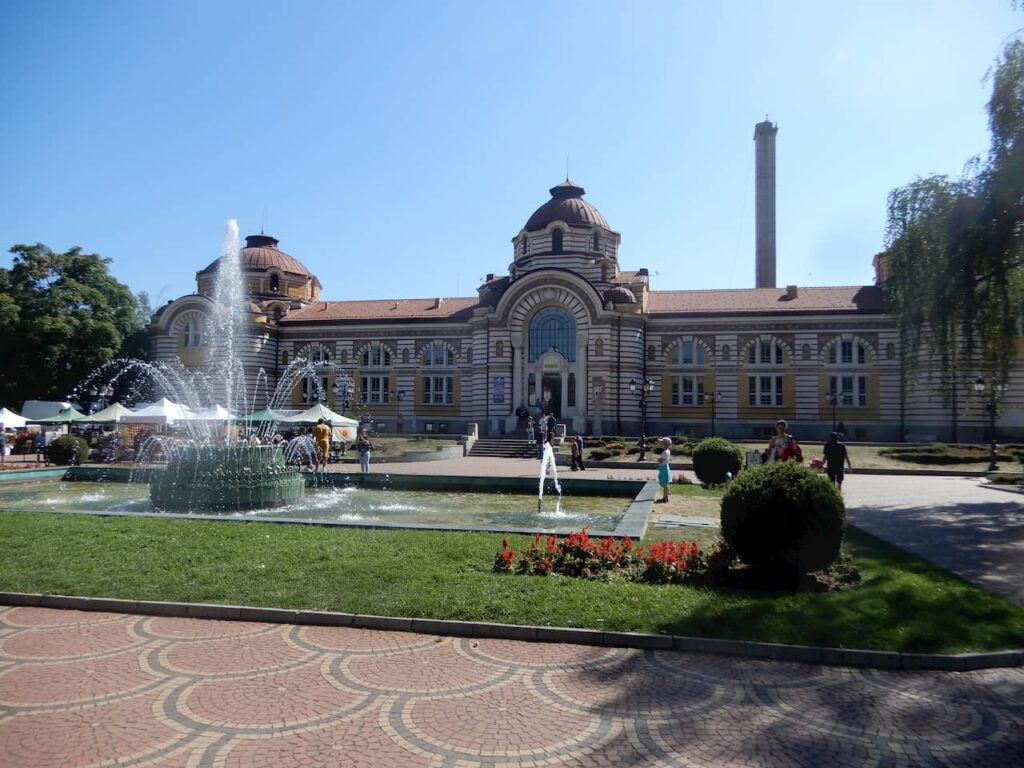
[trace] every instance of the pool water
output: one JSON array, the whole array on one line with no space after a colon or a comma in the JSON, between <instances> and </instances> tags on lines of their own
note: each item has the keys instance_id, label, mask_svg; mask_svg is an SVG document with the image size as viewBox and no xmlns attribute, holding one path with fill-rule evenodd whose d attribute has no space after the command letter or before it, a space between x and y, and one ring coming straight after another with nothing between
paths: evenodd
<instances>
[{"instance_id":1,"label":"pool water","mask_svg":"<svg viewBox=\"0 0 1024 768\"><path fill-rule=\"evenodd\" d=\"M578 530L586 525L595 530L613 531L632 500L624 498L546 495L538 512L536 495L455 491L383 490L348 487L310 489L300 503L284 507L244 512L224 512L223 516L249 520L268 519L310 520L357 524L472 526L533 529ZM140 513L153 512L147 484L47 481L6 481L0 487L0 511L58 511Z\"/></svg>"}]
</instances>

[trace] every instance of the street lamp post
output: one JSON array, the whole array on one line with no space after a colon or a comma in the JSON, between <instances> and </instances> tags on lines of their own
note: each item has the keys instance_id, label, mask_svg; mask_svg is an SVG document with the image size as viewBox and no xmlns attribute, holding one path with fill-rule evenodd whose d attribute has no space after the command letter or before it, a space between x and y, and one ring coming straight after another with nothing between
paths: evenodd
<instances>
[{"instance_id":1,"label":"street lamp post","mask_svg":"<svg viewBox=\"0 0 1024 768\"><path fill-rule=\"evenodd\" d=\"M826 400L831 407L832 411L832 432L836 432L836 409L839 399L838 394L833 390L826 394Z\"/></svg>"},{"instance_id":2,"label":"street lamp post","mask_svg":"<svg viewBox=\"0 0 1024 768\"><path fill-rule=\"evenodd\" d=\"M995 423L996 410L995 405L996 391L1000 389L996 384L989 388L983 376L978 376L974 383L974 388L979 397L984 397L987 389L990 395L985 403L985 408L988 415L989 439L989 462L988 471L993 472L998 469L997 458L997 449Z\"/></svg>"},{"instance_id":3,"label":"street lamp post","mask_svg":"<svg viewBox=\"0 0 1024 768\"><path fill-rule=\"evenodd\" d=\"M704 395L705 402L711 403L711 436L714 437L716 432L716 404L720 401L721 397L720 393L713 392L709 392Z\"/></svg>"},{"instance_id":4,"label":"street lamp post","mask_svg":"<svg viewBox=\"0 0 1024 768\"><path fill-rule=\"evenodd\" d=\"M335 406L343 413L351 408L351 399L354 389L354 383L351 377L340 371L336 375L334 386L335 398Z\"/></svg>"},{"instance_id":5,"label":"street lamp post","mask_svg":"<svg viewBox=\"0 0 1024 768\"><path fill-rule=\"evenodd\" d=\"M647 396L652 393L655 385L653 378L646 378L639 386L635 380L630 380L629 385L629 391L633 394L638 396L641 413L641 428L640 451L638 462L644 462L646 453L647 404Z\"/></svg>"},{"instance_id":6,"label":"street lamp post","mask_svg":"<svg viewBox=\"0 0 1024 768\"><path fill-rule=\"evenodd\" d=\"M113 396L114 391L110 384L106 384L99 388L93 386L89 388L88 393L90 400L90 414L101 410L107 406L108 400Z\"/></svg>"},{"instance_id":7,"label":"street lamp post","mask_svg":"<svg viewBox=\"0 0 1024 768\"><path fill-rule=\"evenodd\" d=\"M392 392L396 402L396 421L397 423L396 428L399 433L403 432L403 415L401 406L406 394L404 390L399 390Z\"/></svg>"}]
</instances>

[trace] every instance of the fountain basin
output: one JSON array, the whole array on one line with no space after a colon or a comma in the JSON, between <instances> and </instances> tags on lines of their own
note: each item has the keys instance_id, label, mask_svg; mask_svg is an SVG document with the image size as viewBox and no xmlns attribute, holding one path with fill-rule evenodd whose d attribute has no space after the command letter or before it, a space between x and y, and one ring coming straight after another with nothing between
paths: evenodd
<instances>
[{"instance_id":1,"label":"fountain basin","mask_svg":"<svg viewBox=\"0 0 1024 768\"><path fill-rule=\"evenodd\" d=\"M177 446L171 454L166 469L153 475L150 481L150 494L153 507L158 510L177 511L230 511L272 508L291 504L303 498L306 484L297 468L286 466L282 451L277 446L184 444Z\"/></svg>"}]
</instances>

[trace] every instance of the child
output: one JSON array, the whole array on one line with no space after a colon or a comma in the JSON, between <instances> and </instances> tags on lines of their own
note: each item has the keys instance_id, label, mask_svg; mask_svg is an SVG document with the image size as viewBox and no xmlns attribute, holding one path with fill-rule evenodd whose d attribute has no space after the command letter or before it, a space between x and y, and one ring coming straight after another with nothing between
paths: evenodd
<instances>
[{"instance_id":1,"label":"child","mask_svg":"<svg viewBox=\"0 0 1024 768\"><path fill-rule=\"evenodd\" d=\"M660 441L662 452L658 460L658 481L662 491L662 498L655 501L655 503L667 503L669 495L669 487L671 480L671 474L670 465L671 455L670 448L673 441L669 438L662 438Z\"/></svg>"}]
</instances>

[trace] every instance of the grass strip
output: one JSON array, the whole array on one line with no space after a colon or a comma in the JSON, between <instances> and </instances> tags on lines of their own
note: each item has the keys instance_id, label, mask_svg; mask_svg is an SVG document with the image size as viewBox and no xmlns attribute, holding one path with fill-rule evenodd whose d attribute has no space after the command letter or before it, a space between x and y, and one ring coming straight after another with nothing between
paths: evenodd
<instances>
[{"instance_id":1,"label":"grass strip","mask_svg":"<svg viewBox=\"0 0 1024 768\"><path fill-rule=\"evenodd\" d=\"M863 585L845 592L825 594L759 594L701 588L492 574L491 566L502 537L496 534L332 528L309 526L17 512L0 514L0 590L155 600L219 603L388 615L651 632L824 646L939 653L999 650L1024 646L1024 609L970 584L951 573L856 530L848 531L846 547L864 574ZM526 546L527 537L509 537L514 547Z\"/></svg>"}]
</instances>

